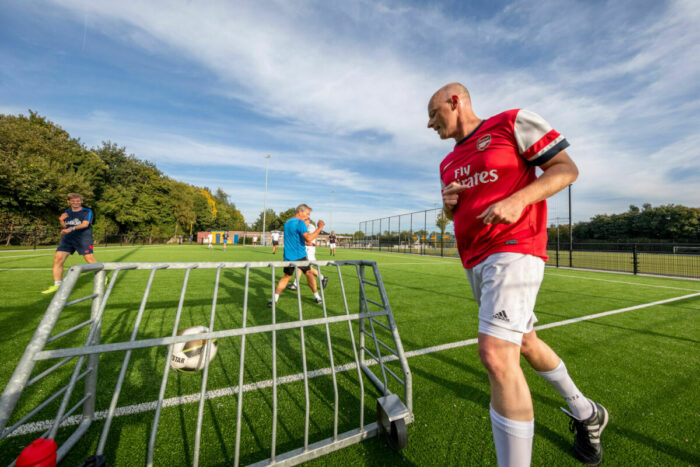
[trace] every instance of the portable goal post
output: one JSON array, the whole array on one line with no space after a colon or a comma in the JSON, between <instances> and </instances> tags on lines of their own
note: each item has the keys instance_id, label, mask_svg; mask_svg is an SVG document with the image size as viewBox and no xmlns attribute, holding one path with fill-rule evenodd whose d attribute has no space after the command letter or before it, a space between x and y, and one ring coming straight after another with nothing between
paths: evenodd
<instances>
[{"instance_id":1,"label":"portable goal post","mask_svg":"<svg viewBox=\"0 0 700 467\"><path fill-rule=\"evenodd\" d=\"M202 445L221 444L226 453L234 445L232 460L235 466L249 458L259 465L295 465L381 434L395 451L407 444L406 424L413 422L411 374L377 263L366 261L295 262L99 263L71 267L43 316L0 398L0 453L17 448L10 442L18 436L53 438L58 444L57 456L59 461L87 434L96 446L88 462L104 462L111 428L119 415L130 410L151 413L151 426L143 457L145 465L158 464L157 445L173 441L158 438L160 416L174 405L198 402L193 441L186 463L199 464ZM209 270L208 281L213 275L213 292L209 296L208 313L208 331L196 337L217 342L219 354L191 377L202 380L198 393L171 398L173 383L168 377L177 374L169 366L175 344L192 340L192 336L177 335L191 309L187 299L188 283L199 270ZM333 279L334 287L319 288L323 303L308 305L309 292L303 286L269 309L260 303L252 282L270 287L269 295L263 291L265 299L273 297L277 279L276 271L286 266L299 267L312 265ZM258 460L241 451L243 418L250 423L262 412L247 414L243 403L262 387L272 392L265 395L269 444L257 451ZM235 418L230 409L225 415L235 420L235 434L211 440L203 432L205 404L216 397L235 406ZM141 393L156 392L153 386L130 392L130 373L139 360L152 366L153 380L161 379L157 399L146 404L128 405ZM303 433L289 434L291 423L281 423L287 413L278 406L294 381L303 386L303 403L297 402L299 416L303 412ZM220 299L222 273L236 286L224 291L239 301L240 325L217 329L217 307L224 308L226 300ZM178 269L179 297L152 284L159 276ZM237 368L237 387L208 389L209 379L217 380L221 367L225 373ZM318 434L319 423L309 415L318 411L318 405L329 414L330 437ZM166 313L159 302L150 307L149 295L171 294L172 312ZM280 426L287 436L303 445L279 454ZM364 398L377 396L376 420L365 424L365 413L372 410ZM114 340L102 328L109 322L123 328L122 337ZM302 363L298 374L279 374L278 367L284 360L286 369L294 366L286 360ZM321 376L330 379L324 392L309 384ZM166 321L159 336L143 322ZM247 357L246 339L266 343L267 347L251 347L252 357ZM130 305L112 305L123 283L122 300L134 300ZM296 297L295 313L280 311L282 301L289 310L292 296ZM351 314L348 297L356 296L358 309ZM72 297L88 287L92 278L92 293L76 298ZM344 402L350 401L355 408L339 407L339 391ZM325 367L311 371L306 363L319 366L325 357ZM253 315L270 320L265 324L256 324ZM139 359L137 352L149 352L150 360ZM310 392L316 400L327 399L312 407ZM250 375L258 376L261 381L248 382ZM227 342L230 349L228 355L221 350ZM145 271L127 281L130 273ZM345 288L350 281L356 284L356 289ZM349 360L344 364L339 363L340 355ZM288 345L281 352L279 340ZM292 349L290 339L299 339ZM338 381L341 374L345 375L343 385ZM289 438L281 445L291 446ZM373 383L367 389L365 379Z\"/></svg>"}]
</instances>

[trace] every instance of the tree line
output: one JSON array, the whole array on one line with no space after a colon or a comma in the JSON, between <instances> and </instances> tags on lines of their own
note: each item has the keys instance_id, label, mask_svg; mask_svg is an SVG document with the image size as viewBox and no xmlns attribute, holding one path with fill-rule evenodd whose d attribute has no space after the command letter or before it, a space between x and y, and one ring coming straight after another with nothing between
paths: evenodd
<instances>
[{"instance_id":1,"label":"tree line","mask_svg":"<svg viewBox=\"0 0 700 467\"><path fill-rule=\"evenodd\" d=\"M251 225L251 231L262 232L262 231L269 232L275 230L283 231L284 223L296 214L296 206L283 211L278 214L272 209L268 209L261 211L257 219ZM313 218L313 212L310 220L316 225L318 220Z\"/></svg>"},{"instance_id":2,"label":"tree line","mask_svg":"<svg viewBox=\"0 0 700 467\"><path fill-rule=\"evenodd\" d=\"M226 194L220 188L213 192L208 187L197 187L168 178L152 163L127 154L126 149L113 142L103 142L100 147L89 148L55 124L30 110L29 116L0 114L0 230L7 232L32 230L37 231L56 230L58 214L67 208L66 193L79 192L84 198L84 204L95 211L94 233L97 239L107 235L137 234L152 237L188 236L191 231L216 229L225 230L247 230L243 216ZM11 239L11 235L5 239L8 244Z\"/></svg>"},{"instance_id":3,"label":"tree line","mask_svg":"<svg viewBox=\"0 0 700 467\"><path fill-rule=\"evenodd\" d=\"M208 187L198 187L174 180L166 176L152 163L127 154L126 149L113 142L104 142L98 147L90 149L57 125L30 110L29 116L0 114L0 230L5 232L4 240L9 244L12 238L12 232L56 230L58 214L66 208L65 195L71 191L84 195L84 204L94 210L96 217L94 228L95 236L137 234L150 237L170 237L205 230L243 230L264 231L281 230L285 222L295 214L294 206L278 214L270 208L262 212L249 227L229 196L219 188L213 192ZM655 207L647 203L640 208L632 204L626 213L596 215L587 222L577 222L573 227L574 241L657 241L700 242L700 208L669 204ZM568 240L568 225L552 226L548 229L549 241ZM439 217L436 225L443 233L448 221Z\"/></svg>"},{"instance_id":4,"label":"tree line","mask_svg":"<svg viewBox=\"0 0 700 467\"><path fill-rule=\"evenodd\" d=\"M654 207L649 203L645 203L640 210L639 206L631 205L626 213L607 215L596 215L587 222L578 222L573 225L573 240L581 242L665 242L669 241L680 242L700 243L700 208L689 207L671 204ZM558 226L553 225L548 228L549 242L556 242L558 233L560 241L565 242L569 240L569 225L563 225Z\"/></svg>"},{"instance_id":5,"label":"tree line","mask_svg":"<svg viewBox=\"0 0 700 467\"><path fill-rule=\"evenodd\" d=\"M578 222L573 225L573 239L577 242L623 242L627 243L642 242L667 242L700 243L700 208L696 208L670 204L654 207L646 202L641 209L633 204L626 213L607 215L596 215L586 222ZM412 237L430 237L444 234L451 221L439 211L434 224L439 229L429 232L422 230L397 232L386 230L375 234L383 242L411 241ZM555 244L557 240L566 243L569 239L569 226L552 224L548 228L548 241ZM358 230L352 235L356 239L361 240L369 236L369 233Z\"/></svg>"}]
</instances>

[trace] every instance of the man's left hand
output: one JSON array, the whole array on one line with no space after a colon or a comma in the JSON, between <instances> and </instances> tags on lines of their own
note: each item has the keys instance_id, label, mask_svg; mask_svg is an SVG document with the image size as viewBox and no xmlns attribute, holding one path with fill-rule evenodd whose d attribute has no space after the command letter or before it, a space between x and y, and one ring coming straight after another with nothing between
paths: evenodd
<instances>
[{"instance_id":1,"label":"man's left hand","mask_svg":"<svg viewBox=\"0 0 700 467\"><path fill-rule=\"evenodd\" d=\"M511 224L517 221L521 216L525 206L522 202L515 198L509 197L490 206L476 218L478 219L482 219L485 224Z\"/></svg>"}]
</instances>

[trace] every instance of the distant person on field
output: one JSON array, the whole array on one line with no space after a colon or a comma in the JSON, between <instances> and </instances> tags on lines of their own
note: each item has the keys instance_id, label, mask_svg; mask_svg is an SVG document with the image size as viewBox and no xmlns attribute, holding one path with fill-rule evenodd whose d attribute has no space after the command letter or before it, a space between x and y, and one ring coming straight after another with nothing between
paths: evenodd
<instances>
[{"instance_id":1,"label":"distant person on field","mask_svg":"<svg viewBox=\"0 0 700 467\"><path fill-rule=\"evenodd\" d=\"M547 227L546 199L572 183L578 177L578 169L565 150L569 142L538 115L523 109L510 110L483 120L474 114L467 89L459 83L450 83L438 90L428 102L428 127L436 131L441 139L455 139L456 145L440 164L444 213L453 220L459 253L479 309L478 345L480 358L488 373L491 389L490 417L499 466L530 466L535 427L533 405L527 382L520 366L520 355L524 357L537 373L553 386L567 402L572 431L576 432L574 442L574 455L585 464L596 465L602 460L601 435L609 420L608 412L603 406L585 397L572 380L563 361L534 331L534 308L546 261ZM544 172L537 178L535 167L539 167Z\"/></svg>"},{"instance_id":2,"label":"distant person on field","mask_svg":"<svg viewBox=\"0 0 700 467\"><path fill-rule=\"evenodd\" d=\"M283 256L284 261L308 261L305 245L306 242L312 242L317 238L325 224L322 220L319 221L317 229L310 234L304 221L310 217L311 208L305 204L300 204L296 209L296 214L284 224L285 246ZM292 266L284 267L284 274L278 283L275 292L274 303L277 303L280 295L294 275L295 268ZM298 267L306 276L307 281L314 295L316 303L322 303L322 299L318 293L314 274L309 266ZM268 306L272 307L274 301L269 301Z\"/></svg>"},{"instance_id":3,"label":"distant person on field","mask_svg":"<svg viewBox=\"0 0 700 467\"><path fill-rule=\"evenodd\" d=\"M66 202L71 206L59 216L59 223L63 228L60 233L61 239L55 254L53 265L53 273L54 285L44 290L41 294L50 294L56 292L62 282L63 268L66 259L76 251L83 257L87 263L96 263L93 252L92 223L94 219L92 210L82 206L83 199L79 193L68 193Z\"/></svg>"},{"instance_id":4,"label":"distant person on field","mask_svg":"<svg viewBox=\"0 0 700 467\"><path fill-rule=\"evenodd\" d=\"M227 246L229 238L229 234L227 230L223 235L223 251L226 251Z\"/></svg>"},{"instance_id":5,"label":"distant person on field","mask_svg":"<svg viewBox=\"0 0 700 467\"><path fill-rule=\"evenodd\" d=\"M331 256L335 256L335 251L337 242L337 238L333 230L331 233L328 238L330 249L330 254Z\"/></svg>"},{"instance_id":6,"label":"distant person on field","mask_svg":"<svg viewBox=\"0 0 700 467\"><path fill-rule=\"evenodd\" d=\"M252 240L252 245L255 246L257 245L258 236L254 236Z\"/></svg>"},{"instance_id":7,"label":"distant person on field","mask_svg":"<svg viewBox=\"0 0 700 467\"><path fill-rule=\"evenodd\" d=\"M209 233L207 237L208 248L213 248L213 243L212 245L213 239L213 234L211 233Z\"/></svg>"},{"instance_id":8,"label":"distant person on field","mask_svg":"<svg viewBox=\"0 0 700 467\"><path fill-rule=\"evenodd\" d=\"M280 232L276 229L272 231L271 236L271 237L273 248L272 254L275 254L279 246Z\"/></svg>"}]
</instances>

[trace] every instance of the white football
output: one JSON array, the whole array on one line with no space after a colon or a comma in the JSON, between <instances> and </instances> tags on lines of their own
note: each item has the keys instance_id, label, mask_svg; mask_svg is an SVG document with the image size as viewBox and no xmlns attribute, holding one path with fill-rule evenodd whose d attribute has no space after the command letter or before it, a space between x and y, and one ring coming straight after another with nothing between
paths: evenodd
<instances>
[{"instance_id":1,"label":"white football","mask_svg":"<svg viewBox=\"0 0 700 467\"><path fill-rule=\"evenodd\" d=\"M174 344L170 365L172 369L183 372L194 372L204 369L206 363L207 349L209 354L209 361L213 360L217 352L217 345L215 340L205 341L201 339L196 339L182 343L178 343ZM208 332L208 328L203 326L193 326L180 331L178 335L195 335Z\"/></svg>"}]
</instances>

